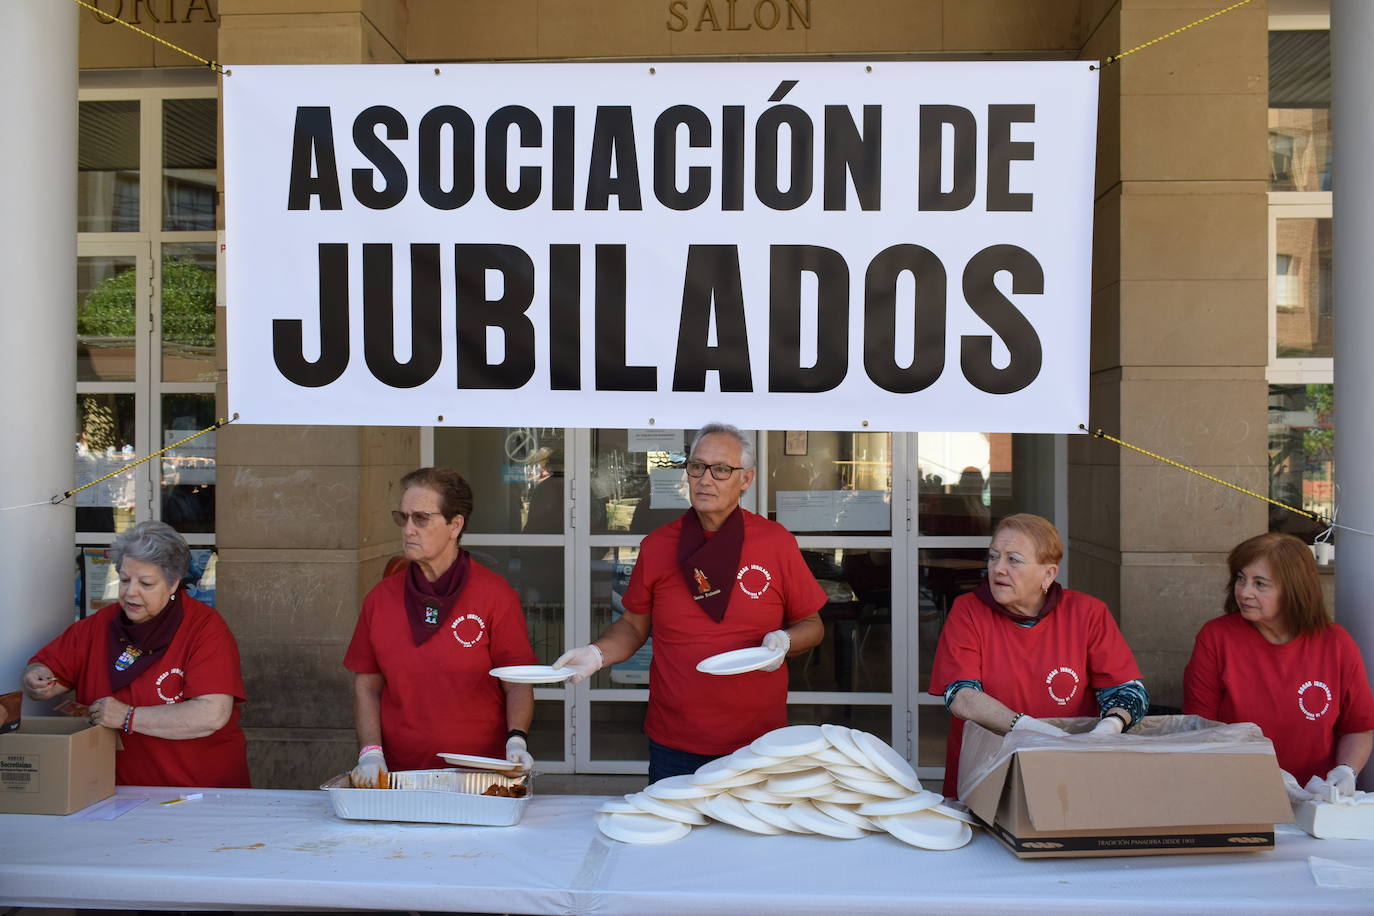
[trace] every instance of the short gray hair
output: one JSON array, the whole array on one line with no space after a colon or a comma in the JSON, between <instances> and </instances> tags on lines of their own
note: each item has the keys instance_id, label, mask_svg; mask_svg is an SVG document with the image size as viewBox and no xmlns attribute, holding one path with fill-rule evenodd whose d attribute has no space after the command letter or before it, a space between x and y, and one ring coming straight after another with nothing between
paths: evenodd
<instances>
[{"instance_id":1,"label":"short gray hair","mask_svg":"<svg viewBox=\"0 0 1374 916\"><path fill-rule=\"evenodd\" d=\"M689 455L694 454L702 439L709 435L720 434L731 436L740 444L741 452L741 460L743 468L753 468L755 464L755 449L752 439L741 432L736 426L722 423L708 423L698 430L692 442Z\"/></svg>"},{"instance_id":2,"label":"short gray hair","mask_svg":"<svg viewBox=\"0 0 1374 916\"><path fill-rule=\"evenodd\" d=\"M117 571L126 558L153 565L161 570L164 581L174 589L189 572L190 552L186 542L178 532L165 522L149 520L135 525L117 536L110 550L111 559Z\"/></svg>"}]
</instances>

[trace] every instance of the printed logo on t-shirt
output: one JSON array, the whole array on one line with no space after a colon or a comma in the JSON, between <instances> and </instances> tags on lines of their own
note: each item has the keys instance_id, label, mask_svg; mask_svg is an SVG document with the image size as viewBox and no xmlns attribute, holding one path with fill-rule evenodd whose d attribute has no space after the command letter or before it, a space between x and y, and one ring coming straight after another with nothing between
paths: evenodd
<instances>
[{"instance_id":1,"label":"printed logo on t-shirt","mask_svg":"<svg viewBox=\"0 0 1374 916\"><path fill-rule=\"evenodd\" d=\"M161 673L155 680L156 692L165 704L174 704L183 697L185 674L182 668L174 667Z\"/></svg>"},{"instance_id":2,"label":"printed logo on t-shirt","mask_svg":"<svg viewBox=\"0 0 1374 916\"><path fill-rule=\"evenodd\" d=\"M771 584L771 573L762 566L755 564L750 564L741 568L737 574L737 582L741 590L750 598L757 599L767 592Z\"/></svg>"},{"instance_id":3,"label":"printed logo on t-shirt","mask_svg":"<svg viewBox=\"0 0 1374 916\"><path fill-rule=\"evenodd\" d=\"M1066 705L1075 697L1080 685L1080 675L1068 666L1060 666L1050 670L1044 680L1048 693L1055 703L1062 706Z\"/></svg>"},{"instance_id":4,"label":"printed logo on t-shirt","mask_svg":"<svg viewBox=\"0 0 1374 916\"><path fill-rule=\"evenodd\" d=\"M451 624L451 631L456 641L465 647L473 647L481 640L485 632L485 623L478 615L471 613L458 616Z\"/></svg>"},{"instance_id":5,"label":"printed logo on t-shirt","mask_svg":"<svg viewBox=\"0 0 1374 916\"><path fill-rule=\"evenodd\" d=\"M1299 709L1308 721L1316 721L1329 710L1332 700L1332 693L1328 685L1319 680L1308 680L1298 687L1298 703Z\"/></svg>"}]
</instances>

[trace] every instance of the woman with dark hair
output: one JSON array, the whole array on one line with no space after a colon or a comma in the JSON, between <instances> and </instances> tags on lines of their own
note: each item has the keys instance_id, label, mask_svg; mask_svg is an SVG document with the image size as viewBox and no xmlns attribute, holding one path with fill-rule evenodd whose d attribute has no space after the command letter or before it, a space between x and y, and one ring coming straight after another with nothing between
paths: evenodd
<instances>
[{"instance_id":1,"label":"woman with dark hair","mask_svg":"<svg viewBox=\"0 0 1374 916\"><path fill-rule=\"evenodd\" d=\"M189 550L181 535L163 521L143 521L117 536L109 552L119 578L118 601L73 624L32 658L21 679L28 697L41 701L74 689L77 702L88 706L90 723L120 730L122 747L116 756L116 783L123 785L250 787L245 737L237 721L244 690L236 641L217 611L185 594L180 587L189 567Z\"/></svg>"},{"instance_id":2,"label":"woman with dark hair","mask_svg":"<svg viewBox=\"0 0 1374 916\"><path fill-rule=\"evenodd\" d=\"M1273 743L1281 767L1301 786L1315 776L1345 795L1355 791L1355 776L1369 759L1374 742L1374 702L1359 651L1350 634L1330 619L1323 601L1315 562L1307 546L1291 535L1271 533L1249 538L1230 551L1224 615L1207 622L1200 630L1184 678L1184 712L1223 722L1254 722Z\"/></svg>"},{"instance_id":3,"label":"woman with dark hair","mask_svg":"<svg viewBox=\"0 0 1374 916\"><path fill-rule=\"evenodd\" d=\"M534 710L531 686L501 682L487 674L492 667L535 663L517 593L502 577L477 564L459 543L474 506L471 488L457 472L446 468L421 468L402 477L400 508L390 513L401 530L408 567L383 579L366 597L343 664L354 673L354 716L361 754L351 777L356 787L385 787L388 770L428 769L446 765L436 754L449 752L505 758L516 768L530 768L533 763L527 749L527 734Z\"/></svg>"},{"instance_id":4,"label":"woman with dark hair","mask_svg":"<svg viewBox=\"0 0 1374 916\"><path fill-rule=\"evenodd\" d=\"M1003 518L996 527L988 553L987 578L974 592L957 598L943 627L932 668L930 694L942 695L953 718L947 745L944 795L955 796L964 719L1001 734L1015 729L1062 736L1066 732L1038 717L1100 716L1093 733L1115 735L1137 724L1150 704L1135 661L1105 603L1089 595L1063 588L1055 581L1064 547L1054 524L1037 515L1019 514Z\"/></svg>"}]
</instances>

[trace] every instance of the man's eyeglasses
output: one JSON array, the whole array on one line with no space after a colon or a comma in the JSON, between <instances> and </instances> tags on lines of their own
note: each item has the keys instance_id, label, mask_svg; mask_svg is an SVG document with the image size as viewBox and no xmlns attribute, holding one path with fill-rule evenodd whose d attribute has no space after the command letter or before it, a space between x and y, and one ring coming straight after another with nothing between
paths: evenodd
<instances>
[{"instance_id":1,"label":"man's eyeglasses","mask_svg":"<svg viewBox=\"0 0 1374 916\"><path fill-rule=\"evenodd\" d=\"M688 476L694 478L702 478L709 468L712 478L722 481L729 479L733 472L748 469L743 467L733 466L726 464L716 464L708 465L699 461L688 461L685 466L685 470Z\"/></svg>"},{"instance_id":2,"label":"man's eyeglasses","mask_svg":"<svg viewBox=\"0 0 1374 916\"><path fill-rule=\"evenodd\" d=\"M392 510L390 514L397 527L404 527L408 521L413 521L417 528L425 528L433 518L443 518L443 512L431 512L417 511L408 513L400 510Z\"/></svg>"}]
</instances>

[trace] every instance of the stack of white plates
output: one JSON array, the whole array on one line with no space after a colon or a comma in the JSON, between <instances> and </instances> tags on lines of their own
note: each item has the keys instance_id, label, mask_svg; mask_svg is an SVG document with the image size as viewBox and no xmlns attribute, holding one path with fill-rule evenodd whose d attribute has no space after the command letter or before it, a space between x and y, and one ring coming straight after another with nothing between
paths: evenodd
<instances>
[{"instance_id":1,"label":"stack of white plates","mask_svg":"<svg viewBox=\"0 0 1374 916\"><path fill-rule=\"evenodd\" d=\"M921 789L913 768L884 741L866 732L828 724L789 726L765 734L746 747L701 766L696 773L664 779L625 799L608 801L600 810L599 827L604 834L622 842L643 844L672 842L712 819L760 835L799 833L854 840L872 832L885 832L902 841L926 850L958 849L971 839L974 820L958 803L948 803L938 794Z\"/></svg>"}]
</instances>

